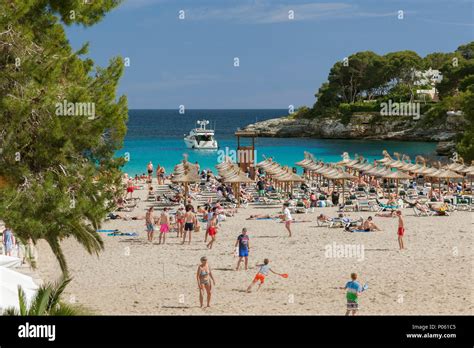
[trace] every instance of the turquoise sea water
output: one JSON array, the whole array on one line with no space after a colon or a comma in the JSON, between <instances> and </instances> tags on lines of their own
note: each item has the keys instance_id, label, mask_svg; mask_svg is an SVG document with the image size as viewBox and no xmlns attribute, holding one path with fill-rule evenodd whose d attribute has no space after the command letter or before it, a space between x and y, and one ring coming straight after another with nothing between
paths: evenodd
<instances>
[{"instance_id":1,"label":"turquoise sea water","mask_svg":"<svg viewBox=\"0 0 474 348\"><path fill-rule=\"evenodd\" d=\"M287 114L287 110L186 110L184 115L175 110L129 110L128 130L123 149L116 153L121 156L128 152L130 160L122 170L130 175L145 173L147 163L151 160L156 168L157 164L165 167L168 173L172 171L174 166L183 158L183 154L187 153L191 162L199 161L201 168L213 168L221 157L218 151L205 151L186 149L183 139L183 135L196 126L195 121L202 119L206 119L210 121L215 130L219 148L223 150L227 147L231 150L236 149L237 143L234 133L238 128L254 122L277 117ZM371 160L381 158L382 150L387 149L390 153L399 152L407 154L412 158L418 155L434 155L436 143L364 140L341 140L297 138L257 138L256 143L258 161L264 160L264 156L271 157L283 165L295 166L295 162L302 160L305 151L310 151L316 158L334 162L341 160L342 152L347 151L350 155L359 154Z\"/></svg>"}]
</instances>

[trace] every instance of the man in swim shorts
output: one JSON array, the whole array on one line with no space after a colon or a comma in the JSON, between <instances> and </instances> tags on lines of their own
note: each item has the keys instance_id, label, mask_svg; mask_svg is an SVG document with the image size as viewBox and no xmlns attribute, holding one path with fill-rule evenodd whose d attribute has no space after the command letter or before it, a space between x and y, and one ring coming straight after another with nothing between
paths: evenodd
<instances>
[{"instance_id":1,"label":"man in swim shorts","mask_svg":"<svg viewBox=\"0 0 474 348\"><path fill-rule=\"evenodd\" d=\"M184 232L182 244L184 244L186 240L186 237L189 233L189 240L188 244L192 243L191 242L191 239L192 233L194 230L194 228L197 224L197 220L196 216L193 211L193 206L189 204L186 207L186 212L183 219L184 221Z\"/></svg>"},{"instance_id":2,"label":"man in swim shorts","mask_svg":"<svg viewBox=\"0 0 474 348\"><path fill-rule=\"evenodd\" d=\"M397 229L398 241L400 250L402 250L404 249L404 245L403 238L405 232L404 225L404 221L402 217L402 214L400 210L398 210L396 211L396 215L398 218L398 231Z\"/></svg>"},{"instance_id":3,"label":"man in swim shorts","mask_svg":"<svg viewBox=\"0 0 474 348\"><path fill-rule=\"evenodd\" d=\"M149 242L152 242L153 240L154 229L153 218L153 207L150 207L147 212L145 216L147 233L147 238Z\"/></svg>"},{"instance_id":4,"label":"man in swim shorts","mask_svg":"<svg viewBox=\"0 0 474 348\"><path fill-rule=\"evenodd\" d=\"M162 244L162 240L163 240L163 244L165 244L166 236L170 229L169 225L170 221L170 220L167 207L165 207L162 213L161 213L159 221L160 225L160 229L159 244Z\"/></svg>"},{"instance_id":5,"label":"man in swim shorts","mask_svg":"<svg viewBox=\"0 0 474 348\"><path fill-rule=\"evenodd\" d=\"M248 258L250 246L249 243L249 237L247 234L247 229L243 228L241 233L238 237L235 246L236 248L238 245L239 251L239 258L236 269L238 271L240 267L240 265L243 259L245 259L245 270L249 269L248 268Z\"/></svg>"}]
</instances>

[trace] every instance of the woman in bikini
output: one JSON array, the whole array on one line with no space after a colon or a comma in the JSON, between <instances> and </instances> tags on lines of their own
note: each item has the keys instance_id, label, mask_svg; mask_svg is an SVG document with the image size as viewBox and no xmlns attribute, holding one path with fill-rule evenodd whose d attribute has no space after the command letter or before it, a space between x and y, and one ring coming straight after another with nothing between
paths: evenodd
<instances>
[{"instance_id":1,"label":"woman in bikini","mask_svg":"<svg viewBox=\"0 0 474 348\"><path fill-rule=\"evenodd\" d=\"M160 185L164 185L165 181L165 171L164 167L160 167L159 170L158 175L159 179L159 183Z\"/></svg>"},{"instance_id":2,"label":"woman in bikini","mask_svg":"<svg viewBox=\"0 0 474 348\"><path fill-rule=\"evenodd\" d=\"M177 235L178 238L182 238L184 231L184 215L185 217L184 207L182 204L177 211L176 214Z\"/></svg>"},{"instance_id":3,"label":"woman in bikini","mask_svg":"<svg viewBox=\"0 0 474 348\"><path fill-rule=\"evenodd\" d=\"M211 295L212 286L211 281L212 281L215 287L216 283L209 266L206 257L203 257L200 259L201 263L198 267L196 276L198 285L199 293L200 307L203 308L204 294L204 289L207 294L207 307L210 307Z\"/></svg>"},{"instance_id":4,"label":"woman in bikini","mask_svg":"<svg viewBox=\"0 0 474 348\"><path fill-rule=\"evenodd\" d=\"M192 233L194 229L194 228L197 224L197 220L196 216L193 212L193 208L192 205L187 205L186 208L186 212L184 215L184 234L182 244L184 244L185 243L187 234L189 233L189 240L188 244L192 243L191 242Z\"/></svg>"}]
</instances>

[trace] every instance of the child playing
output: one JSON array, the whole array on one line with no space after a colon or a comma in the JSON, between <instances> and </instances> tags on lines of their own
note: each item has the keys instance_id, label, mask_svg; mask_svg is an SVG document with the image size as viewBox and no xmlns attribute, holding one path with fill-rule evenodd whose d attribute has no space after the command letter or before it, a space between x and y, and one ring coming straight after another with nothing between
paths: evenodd
<instances>
[{"instance_id":1,"label":"child playing","mask_svg":"<svg viewBox=\"0 0 474 348\"><path fill-rule=\"evenodd\" d=\"M268 276L269 272L282 276L288 276L273 271L270 267L269 264L270 260L266 258L265 260L264 258L264 263L262 264L257 265L257 267L260 267L259 270L251 284L249 286L247 290L247 292L251 292L252 287L259 281L260 282L257 291L258 291L263 284L265 280L265 277Z\"/></svg>"},{"instance_id":2,"label":"child playing","mask_svg":"<svg viewBox=\"0 0 474 348\"><path fill-rule=\"evenodd\" d=\"M351 311L353 316L354 314L355 316L359 308L358 307L358 297L361 293L363 291L363 287L361 285L357 280L357 274L352 272L351 277L351 281L347 282L344 288L342 288L347 290L346 296L347 302L347 307L346 316L350 314Z\"/></svg>"}]
</instances>

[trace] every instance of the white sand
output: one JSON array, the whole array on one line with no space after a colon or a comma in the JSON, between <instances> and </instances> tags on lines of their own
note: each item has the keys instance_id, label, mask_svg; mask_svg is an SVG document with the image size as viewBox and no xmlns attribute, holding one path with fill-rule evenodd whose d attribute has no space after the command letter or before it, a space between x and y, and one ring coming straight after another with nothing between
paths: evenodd
<instances>
[{"instance_id":1,"label":"white sand","mask_svg":"<svg viewBox=\"0 0 474 348\"><path fill-rule=\"evenodd\" d=\"M397 240L397 218L374 218L383 231L370 233L348 233L339 228L317 227L315 220L318 213L336 216L336 208L318 208L314 213L294 214L294 218L310 220L315 222L293 224L294 236L289 239L283 224L271 220L245 221L250 214L275 213L279 208L250 207L240 210L236 216L222 223L214 248L209 251L203 242L204 232L194 234L192 245L180 245L175 233L170 233L166 245L158 245L157 233L153 244L147 243L144 220L132 221L115 220L106 222L102 228L139 232L139 237L110 237L102 233L106 248L98 257L89 255L74 239L64 241L63 246L73 279L67 290L66 297L98 314L313 314L331 314L340 315L345 313L345 291L336 288L346 285L351 272L358 272L361 283L369 282L369 289L360 298L360 314L470 314L474 314L473 279L473 212L454 212L448 217L416 217L411 209L404 209L406 230L405 243L407 250L399 252ZM198 292L195 274L202 255L207 255L217 283L213 290L212 308L199 309ZM233 253L233 247L242 227L248 227L251 246L249 271L234 271L237 260ZM256 273L255 265L266 257L271 260L271 265L277 272L290 274L288 280L271 274L260 291L247 294L245 290ZM39 245L39 274L45 281L57 279L60 273L54 257L46 244L42 241ZM364 248L364 259L360 261L353 257L326 257L325 245L340 244L356 244ZM130 215L144 215L148 203L143 201ZM366 212L348 214L355 218L375 214ZM146 191L135 191L144 197Z\"/></svg>"}]
</instances>

